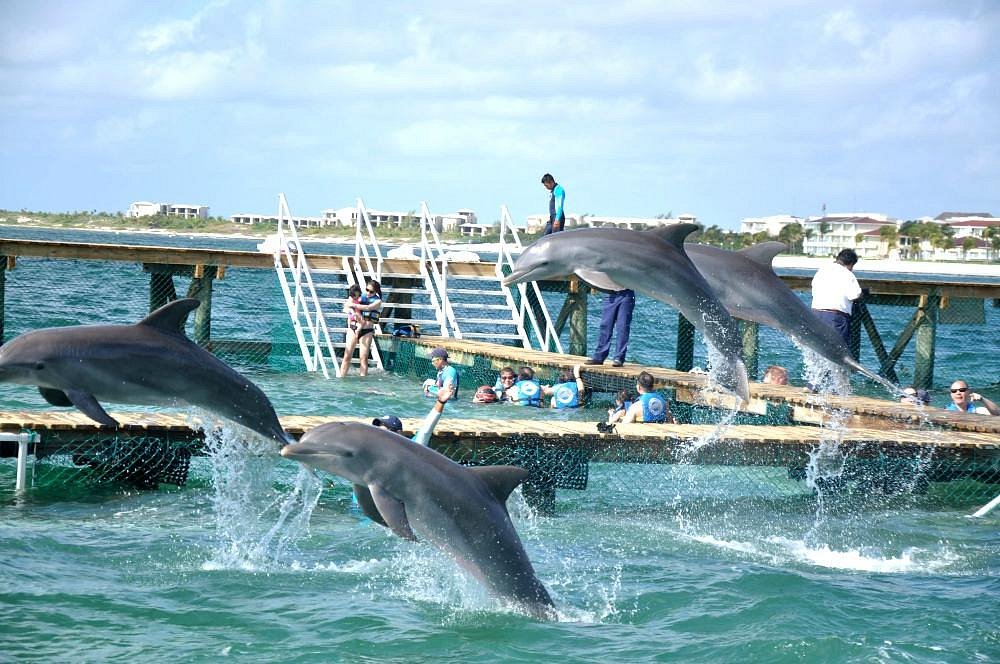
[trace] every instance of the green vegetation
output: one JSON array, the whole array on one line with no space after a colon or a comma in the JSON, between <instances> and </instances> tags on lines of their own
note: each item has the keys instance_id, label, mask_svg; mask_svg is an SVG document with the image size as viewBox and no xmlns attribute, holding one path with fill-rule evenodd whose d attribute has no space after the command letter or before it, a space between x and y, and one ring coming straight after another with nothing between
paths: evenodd
<instances>
[{"instance_id":1,"label":"green vegetation","mask_svg":"<svg viewBox=\"0 0 1000 664\"><path fill-rule=\"evenodd\" d=\"M139 231L156 230L195 232L230 233L246 232L248 228L221 217L195 218L186 218L174 216L156 215L137 218L128 218L122 212L114 213L93 210L62 213L40 212L23 210L17 211L0 210L0 223L11 225L43 226L48 227L90 229L135 230Z\"/></svg>"}]
</instances>

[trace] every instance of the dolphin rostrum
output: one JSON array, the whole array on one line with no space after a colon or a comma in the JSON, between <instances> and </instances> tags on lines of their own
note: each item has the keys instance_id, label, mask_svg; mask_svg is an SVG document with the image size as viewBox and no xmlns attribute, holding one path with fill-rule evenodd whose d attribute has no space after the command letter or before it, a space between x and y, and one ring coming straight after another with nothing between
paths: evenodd
<instances>
[{"instance_id":1,"label":"dolphin rostrum","mask_svg":"<svg viewBox=\"0 0 1000 664\"><path fill-rule=\"evenodd\" d=\"M437 452L384 429L354 422L324 424L307 432L298 443L287 445L281 451L282 456L337 475L369 489L375 505L389 528L400 537L415 540L417 533L453 558L493 594L514 602L536 617L553 618L555 613L551 597L537 577L507 512L506 501L511 491L527 477L527 470L511 466L463 467Z\"/></svg>"},{"instance_id":2,"label":"dolphin rostrum","mask_svg":"<svg viewBox=\"0 0 1000 664\"><path fill-rule=\"evenodd\" d=\"M741 358L742 339L736 322L713 293L710 286L685 253L682 239L700 228L695 224L675 224L675 234L662 238L654 233L613 228L583 228L546 235L524 249L515 262L512 273L503 280L504 285L575 274L591 285L603 290L631 289L673 306L703 334L706 339L723 358L722 366L717 367L720 384L745 400L749 398L746 370Z\"/></svg>"},{"instance_id":3,"label":"dolphin rostrum","mask_svg":"<svg viewBox=\"0 0 1000 664\"><path fill-rule=\"evenodd\" d=\"M686 243L685 249L689 257L711 286L716 295L733 317L766 325L777 330L831 362L849 367L895 392L897 388L888 381L860 365L853 357L841 337L832 326L819 319L792 290L787 287L772 269L772 258L786 248L785 244L774 241L761 243L735 252L708 245ZM670 227L655 232L668 233Z\"/></svg>"},{"instance_id":4,"label":"dolphin rostrum","mask_svg":"<svg viewBox=\"0 0 1000 664\"><path fill-rule=\"evenodd\" d=\"M59 406L74 406L100 424L117 427L118 423L101 406L101 401L149 405L191 405L213 412L283 444L293 440L282 428L268 398L256 385L189 339L183 332L184 320L201 302L196 299L180 299L162 306L135 325L89 325L42 329L27 332L0 346L0 382L36 385L47 402Z\"/></svg>"}]
</instances>

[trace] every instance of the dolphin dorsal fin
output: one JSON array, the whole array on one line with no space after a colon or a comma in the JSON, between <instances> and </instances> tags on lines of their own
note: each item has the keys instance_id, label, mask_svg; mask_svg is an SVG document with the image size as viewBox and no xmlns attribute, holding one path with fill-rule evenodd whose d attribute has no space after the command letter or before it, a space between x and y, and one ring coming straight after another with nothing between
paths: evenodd
<instances>
[{"instance_id":1,"label":"dolphin dorsal fin","mask_svg":"<svg viewBox=\"0 0 1000 664\"><path fill-rule=\"evenodd\" d=\"M150 326L166 332L183 334L187 315L201 304L200 300L193 298L184 298L167 303L151 313L137 324Z\"/></svg>"},{"instance_id":2,"label":"dolphin dorsal fin","mask_svg":"<svg viewBox=\"0 0 1000 664\"><path fill-rule=\"evenodd\" d=\"M654 235L660 239L673 245L682 251L684 250L684 242L688 235L701 229L700 225L691 223L677 223L651 229L645 232Z\"/></svg>"},{"instance_id":3,"label":"dolphin dorsal fin","mask_svg":"<svg viewBox=\"0 0 1000 664\"><path fill-rule=\"evenodd\" d=\"M738 253L755 262L766 267L770 267L775 256L788 248L785 243L774 241L764 242L742 249Z\"/></svg>"},{"instance_id":4,"label":"dolphin dorsal fin","mask_svg":"<svg viewBox=\"0 0 1000 664\"><path fill-rule=\"evenodd\" d=\"M486 485L499 502L505 503L511 492L528 477L529 473L525 469L515 466L496 465L490 466L468 467L469 471L478 476Z\"/></svg>"}]
</instances>

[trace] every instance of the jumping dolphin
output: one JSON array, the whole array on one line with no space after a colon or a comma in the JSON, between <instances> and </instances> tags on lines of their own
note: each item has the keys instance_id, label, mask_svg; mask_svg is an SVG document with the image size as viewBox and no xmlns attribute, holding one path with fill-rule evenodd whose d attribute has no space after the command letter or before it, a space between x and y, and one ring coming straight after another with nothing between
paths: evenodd
<instances>
[{"instance_id":1,"label":"jumping dolphin","mask_svg":"<svg viewBox=\"0 0 1000 664\"><path fill-rule=\"evenodd\" d=\"M360 423L326 423L307 432L298 443L287 445L280 451L283 456L340 476L356 484L367 486L378 510L391 530L400 537L413 540L416 532L448 554L485 586L490 593L515 602L536 617L553 618L555 614L551 597L537 577L508 514L505 503L511 491L527 477L527 471L513 466L463 467L437 452L384 429Z\"/></svg>"},{"instance_id":2,"label":"jumping dolphin","mask_svg":"<svg viewBox=\"0 0 1000 664\"><path fill-rule=\"evenodd\" d=\"M897 388L888 381L860 365L852 356L840 335L828 324L818 318L792 290L788 288L774 272L771 266L774 257L787 247L781 242L764 242L736 252L712 246L687 243L684 248L691 260L708 282L718 298L733 317L756 322L774 328L831 362L849 367L895 392ZM683 231L673 231L672 227L650 231L662 237L672 234L681 235Z\"/></svg>"},{"instance_id":3,"label":"jumping dolphin","mask_svg":"<svg viewBox=\"0 0 1000 664\"><path fill-rule=\"evenodd\" d=\"M101 406L100 401L150 405L189 405L204 408L283 444L293 440L282 428L269 400L257 386L185 336L183 329L186 316L200 305L198 299L181 299L166 304L135 325L90 325L43 329L27 332L0 346L0 382L36 385L47 402L59 406L74 406L98 423L117 427L118 423Z\"/></svg>"},{"instance_id":4,"label":"jumping dolphin","mask_svg":"<svg viewBox=\"0 0 1000 664\"><path fill-rule=\"evenodd\" d=\"M588 283L602 290L632 289L674 306L699 330L725 360L719 368L719 383L745 400L749 398L746 370L741 358L742 339L736 322L713 293L710 286L685 254L683 238L700 228L695 224L675 224L675 234L661 238L654 233L612 228L585 228L546 235L524 249L515 262L512 273L503 280L504 285L575 274Z\"/></svg>"}]
</instances>

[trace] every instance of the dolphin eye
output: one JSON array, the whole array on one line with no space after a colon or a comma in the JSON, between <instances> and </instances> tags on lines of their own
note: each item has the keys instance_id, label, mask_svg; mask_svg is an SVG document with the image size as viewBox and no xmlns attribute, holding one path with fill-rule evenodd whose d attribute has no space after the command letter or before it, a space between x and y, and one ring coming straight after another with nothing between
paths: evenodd
<instances>
[{"instance_id":1,"label":"dolphin eye","mask_svg":"<svg viewBox=\"0 0 1000 664\"><path fill-rule=\"evenodd\" d=\"M40 371L44 369L45 367L45 363L40 361L35 363L34 368L36 371Z\"/></svg>"}]
</instances>

